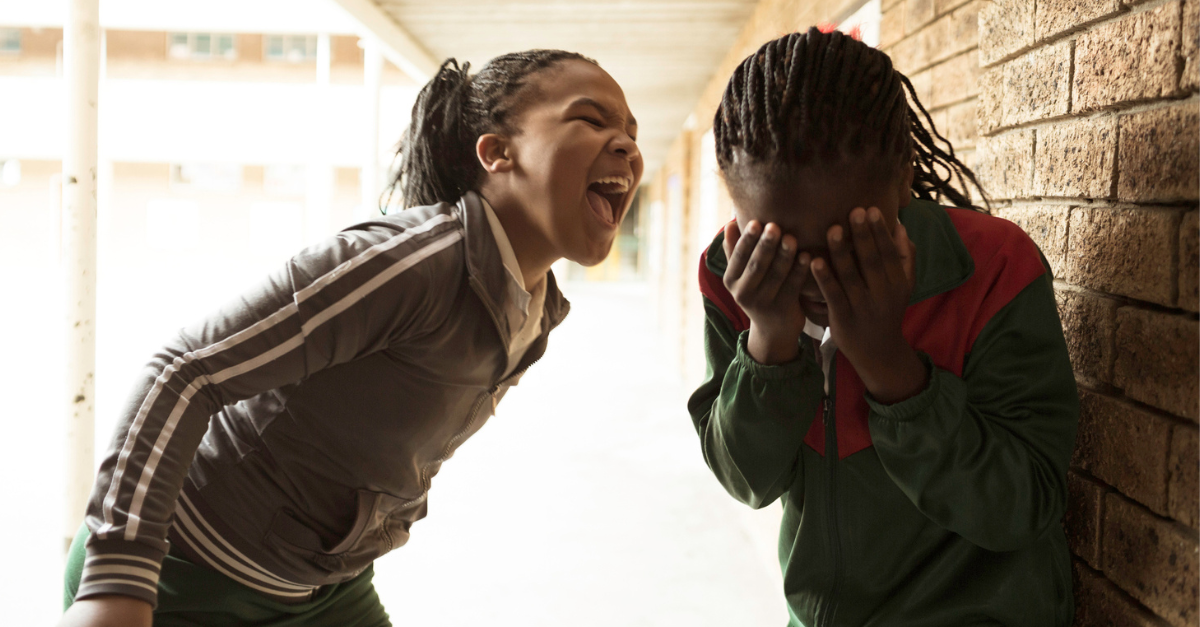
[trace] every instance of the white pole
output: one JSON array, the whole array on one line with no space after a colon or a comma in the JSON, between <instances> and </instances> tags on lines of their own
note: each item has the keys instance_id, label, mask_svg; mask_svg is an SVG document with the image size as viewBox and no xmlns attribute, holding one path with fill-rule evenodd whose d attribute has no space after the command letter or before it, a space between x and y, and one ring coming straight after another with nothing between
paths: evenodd
<instances>
[{"instance_id":1,"label":"white pole","mask_svg":"<svg viewBox=\"0 0 1200 627\"><path fill-rule=\"evenodd\" d=\"M367 219L378 215L378 201L381 190L379 170L380 100L383 65L383 58L381 46L375 39L369 37L362 40L364 51L364 87L366 110L366 143L360 179L362 200L361 207L362 213L356 218Z\"/></svg>"},{"instance_id":2,"label":"white pole","mask_svg":"<svg viewBox=\"0 0 1200 627\"><path fill-rule=\"evenodd\" d=\"M94 411L97 173L98 118L97 113L100 60L99 0L69 0L64 32L64 76L67 102L66 139L63 161L63 243L65 280L66 346L66 480L64 537L69 544L83 518L94 474Z\"/></svg>"}]
</instances>

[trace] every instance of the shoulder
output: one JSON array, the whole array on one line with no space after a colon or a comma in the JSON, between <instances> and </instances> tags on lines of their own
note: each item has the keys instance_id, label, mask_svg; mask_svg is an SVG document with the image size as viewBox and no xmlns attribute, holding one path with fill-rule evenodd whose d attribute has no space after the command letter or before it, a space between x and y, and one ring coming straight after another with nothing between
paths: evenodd
<instances>
[{"instance_id":1,"label":"shoulder","mask_svg":"<svg viewBox=\"0 0 1200 627\"><path fill-rule=\"evenodd\" d=\"M426 207L419 207L353 225L325 240L302 251L292 259L291 269L294 279L306 275L309 280L329 280L345 277L346 282L356 284L389 280L402 276L406 282L440 282L459 277L464 271L462 248L463 230L454 206L442 203Z\"/></svg>"},{"instance_id":2,"label":"shoulder","mask_svg":"<svg viewBox=\"0 0 1200 627\"><path fill-rule=\"evenodd\" d=\"M1010 221L974 210L949 207L945 210L962 242L975 264L977 271L984 271L997 265L1026 274L1042 275L1046 270L1039 249L1026 232Z\"/></svg>"}]
</instances>

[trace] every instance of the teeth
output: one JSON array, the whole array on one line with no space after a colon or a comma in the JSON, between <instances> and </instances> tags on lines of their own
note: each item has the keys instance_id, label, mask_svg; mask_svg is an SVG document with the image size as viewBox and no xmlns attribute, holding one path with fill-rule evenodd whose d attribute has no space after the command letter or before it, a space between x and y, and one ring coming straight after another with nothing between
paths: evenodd
<instances>
[{"instance_id":1,"label":"teeth","mask_svg":"<svg viewBox=\"0 0 1200 627\"><path fill-rule=\"evenodd\" d=\"M623 193L627 191L632 181L626 177L611 176L613 177L605 177L593 182L593 184L611 184L620 186L612 193Z\"/></svg>"}]
</instances>

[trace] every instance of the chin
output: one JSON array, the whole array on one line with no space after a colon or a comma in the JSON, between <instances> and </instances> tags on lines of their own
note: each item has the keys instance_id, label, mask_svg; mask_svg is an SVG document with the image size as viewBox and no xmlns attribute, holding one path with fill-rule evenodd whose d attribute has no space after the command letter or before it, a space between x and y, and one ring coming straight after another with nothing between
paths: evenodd
<instances>
[{"instance_id":1,"label":"chin","mask_svg":"<svg viewBox=\"0 0 1200 627\"><path fill-rule=\"evenodd\" d=\"M570 260L586 267L592 267L598 265L604 261L609 255L615 239L611 238L602 244L595 242L590 242L587 250L578 253L569 257Z\"/></svg>"}]
</instances>

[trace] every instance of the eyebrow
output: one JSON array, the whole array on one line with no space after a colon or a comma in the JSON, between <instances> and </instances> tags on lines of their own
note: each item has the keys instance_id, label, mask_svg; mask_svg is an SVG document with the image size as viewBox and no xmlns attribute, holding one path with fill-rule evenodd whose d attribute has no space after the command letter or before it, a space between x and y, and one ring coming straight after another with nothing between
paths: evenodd
<instances>
[{"instance_id":1,"label":"eyebrow","mask_svg":"<svg viewBox=\"0 0 1200 627\"><path fill-rule=\"evenodd\" d=\"M620 117L608 107L596 100L589 97L581 97L572 102L570 106L581 106L579 105L591 106L598 110L605 118L611 119ZM636 120L631 114L627 120L627 125L635 127L638 125Z\"/></svg>"}]
</instances>

